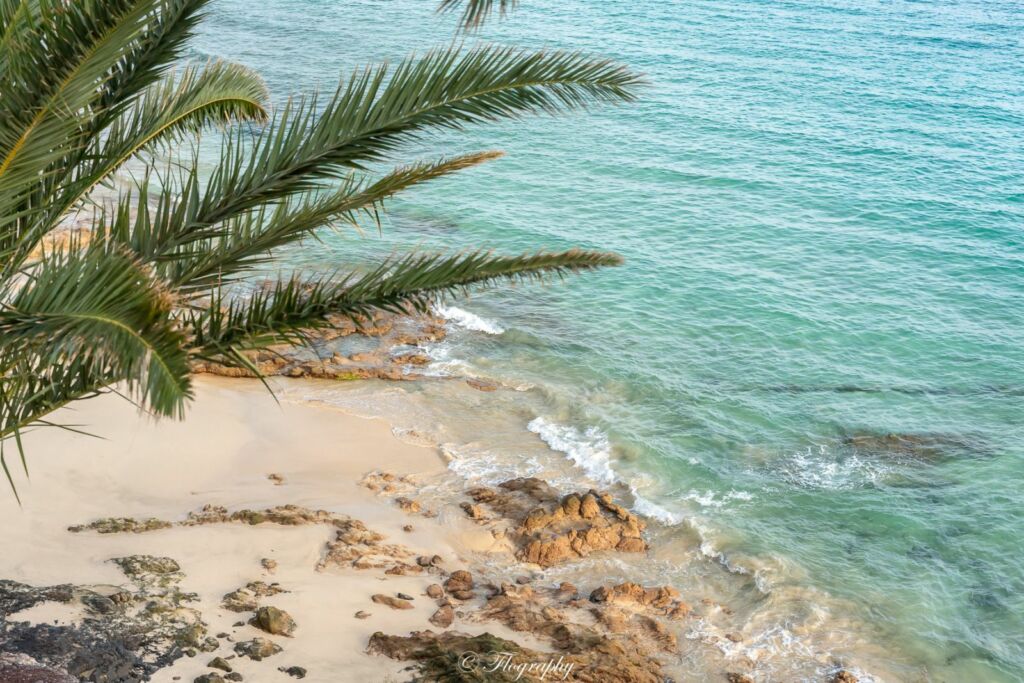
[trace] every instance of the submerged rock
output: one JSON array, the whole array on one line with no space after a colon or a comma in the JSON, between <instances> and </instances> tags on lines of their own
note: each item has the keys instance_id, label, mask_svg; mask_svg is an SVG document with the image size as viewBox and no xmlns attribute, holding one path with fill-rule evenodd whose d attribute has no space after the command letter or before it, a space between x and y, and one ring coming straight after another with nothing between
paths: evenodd
<instances>
[{"instance_id":1,"label":"submerged rock","mask_svg":"<svg viewBox=\"0 0 1024 683\"><path fill-rule=\"evenodd\" d=\"M280 667L278 670L291 676L298 679L303 679L307 675L307 671L304 667L296 666L286 667L288 668Z\"/></svg>"}]
</instances>

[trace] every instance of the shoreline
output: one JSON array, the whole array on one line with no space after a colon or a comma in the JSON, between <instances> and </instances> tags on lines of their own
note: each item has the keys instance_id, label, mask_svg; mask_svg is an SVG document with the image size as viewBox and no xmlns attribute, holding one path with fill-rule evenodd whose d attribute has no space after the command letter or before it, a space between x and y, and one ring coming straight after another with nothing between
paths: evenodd
<instances>
[{"instance_id":1,"label":"shoreline","mask_svg":"<svg viewBox=\"0 0 1024 683\"><path fill-rule=\"evenodd\" d=\"M652 680L696 666L700 675L745 680L744 664L717 656L718 641L687 643L694 626L732 615L729 607L711 600L693 601L694 585L682 596L672 587L632 584L627 563L648 550L644 522L614 503L589 497L596 511L582 513L585 490L567 498L532 483L522 490L478 487L457 498L436 485L451 475L437 446L411 443L382 420L359 417L332 406L284 401L279 405L256 380L197 377L197 399L186 423L142 421L131 406L112 395L90 400L63 414L108 439L103 441L50 428L26 437L32 483L18 480L25 507L19 511L12 498L0 502L12 523L0 530L0 546L22 550L0 556L0 579L36 586L73 585L111 598L126 586L125 574L110 558L145 556L173 559L180 569L180 590L197 593L195 602L172 607L196 611L205 635L152 675L153 682L188 681L217 672L206 665L219 655L248 680L289 680L286 668L301 665L310 681L336 681L336 672L369 680L406 680L411 648L438 645L399 639L426 630L472 638L487 633L532 653L570 658L575 667L601 667L628 680ZM285 592L255 601L285 610L298 625L293 638L270 638L284 651L259 663L235 654L234 646L266 634L242 621L250 616L224 609L223 597L252 583L278 584ZM68 602L45 600L7 615L9 620L72 626L97 615L78 597ZM338 519L355 519L382 539L367 546L332 543ZM263 523L265 513L285 505L328 515L327 523ZM432 587L468 570L477 582L465 601ZM527 508L539 505L549 511L540 535L524 539ZM373 602L372 595L413 597L407 610ZM632 633L627 649L593 655L594 643L613 643ZM168 526L133 534L125 519L155 520ZM66 528L114 517L114 526L69 533ZM593 575L590 554L618 569ZM227 520L228 512L246 511L248 526ZM476 646L464 639L442 644L452 651ZM840 674L839 663L829 664L824 681ZM740 642L741 634L727 633L723 643ZM188 521L205 514L216 523ZM335 554L341 562L321 567ZM273 574L261 563L273 560ZM370 642L379 655L366 654Z\"/></svg>"}]
</instances>

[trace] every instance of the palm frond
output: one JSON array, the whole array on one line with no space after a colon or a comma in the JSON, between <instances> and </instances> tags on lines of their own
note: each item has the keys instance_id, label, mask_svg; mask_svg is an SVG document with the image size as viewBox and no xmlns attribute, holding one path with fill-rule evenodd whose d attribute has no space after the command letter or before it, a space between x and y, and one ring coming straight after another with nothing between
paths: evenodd
<instances>
[{"instance_id":1,"label":"palm frond","mask_svg":"<svg viewBox=\"0 0 1024 683\"><path fill-rule=\"evenodd\" d=\"M490 46L463 52L456 48L432 52L422 59L408 59L392 71L385 66L358 72L321 108L316 98L290 103L254 141L242 131L224 141L220 161L181 226L184 233L201 232L258 206L281 201L297 194L324 189L328 183L344 180L352 169L363 170L365 164L387 160L400 147L433 129L452 128L545 112L552 114L586 107L594 103L631 101L642 80L623 66L577 53L528 51Z\"/></svg>"},{"instance_id":2,"label":"palm frond","mask_svg":"<svg viewBox=\"0 0 1024 683\"><path fill-rule=\"evenodd\" d=\"M237 275L271 259L272 250L311 235L324 226L336 224L359 225L361 216L377 221L385 200L407 189L478 165L502 156L502 152L488 151L399 167L376 180L367 180L360 174L353 174L334 191L318 196L306 196L279 204L276 208L250 212L224 223L222 233L216 238L181 243L175 251L165 256L160 270L165 278L186 293L201 291L213 285L230 281Z\"/></svg>"},{"instance_id":3,"label":"palm frond","mask_svg":"<svg viewBox=\"0 0 1024 683\"><path fill-rule=\"evenodd\" d=\"M621 257L605 252L571 250L512 256L497 256L484 252L449 255L415 254L388 260L367 273L307 280L297 276L279 282L269 291L257 291L249 299L226 302L222 294L216 292L209 306L185 311L182 323L190 335L193 353L203 356L232 355L232 351L284 341L293 342L302 340L302 330L330 326L328 316L339 315L358 320L379 309L398 313L425 311L440 297L500 282L537 281L621 264Z\"/></svg>"},{"instance_id":4,"label":"palm frond","mask_svg":"<svg viewBox=\"0 0 1024 683\"><path fill-rule=\"evenodd\" d=\"M461 7L462 11L460 22L464 29L471 30L478 28L489 19L497 8L502 18L518 4L518 0L442 0L439 6L439 11L444 12L458 11Z\"/></svg>"},{"instance_id":5,"label":"palm frond","mask_svg":"<svg viewBox=\"0 0 1024 683\"><path fill-rule=\"evenodd\" d=\"M65 249L45 256L32 270L29 279L0 304L0 380L7 403L18 406L18 411L4 411L0 425L0 440L19 429L50 406L59 404L67 387L93 386L110 378L127 380L130 392L157 414L179 417L191 392L182 334L169 317L175 299L134 257L120 251L109 251L102 245L85 249Z\"/></svg>"},{"instance_id":6,"label":"palm frond","mask_svg":"<svg viewBox=\"0 0 1024 683\"><path fill-rule=\"evenodd\" d=\"M63 158L80 143L79 130L90 118L97 89L118 62L131 50L134 41L165 4L159 0L108 0L83 2L40 3L40 17L31 30L7 44L1 58L5 64L0 83L0 202L0 235L9 216L16 214L26 195L48 174L54 172L53 163Z\"/></svg>"}]
</instances>

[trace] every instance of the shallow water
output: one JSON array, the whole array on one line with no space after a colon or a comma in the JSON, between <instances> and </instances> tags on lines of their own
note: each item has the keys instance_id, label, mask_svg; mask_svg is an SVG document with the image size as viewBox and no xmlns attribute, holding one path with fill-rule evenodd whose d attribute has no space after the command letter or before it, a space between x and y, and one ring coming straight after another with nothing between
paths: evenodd
<instances>
[{"instance_id":1,"label":"shallow water","mask_svg":"<svg viewBox=\"0 0 1024 683\"><path fill-rule=\"evenodd\" d=\"M456 472L486 481L528 472L605 485L613 479L637 495L636 508L662 519L668 550L653 573L708 582L739 604L750 633L746 647L763 641L791 654L762 666L774 676L809 677L830 652L863 669L901 680L1018 681L1024 668L1024 507L1019 491L1024 462L1024 8L1007 0L928 2L542 2L536 0L481 35L497 41L588 50L616 57L645 72L651 84L638 105L440 136L411 151L419 155L500 147L508 157L394 202L381 234L333 236L311 250L284 255L289 262L318 270L408 247L432 249L484 245L507 251L576 245L612 249L626 256L626 266L557 286L484 293L447 311L455 333L433 352L435 373L488 376L507 387L486 395L453 381L413 386L324 389L322 399L385 413L447 445ZM432 15L432 2L287 0L259 4L217 0L193 57L226 56L260 68L276 96L333 81L366 60L392 59L453 39L453 19Z\"/></svg>"}]
</instances>

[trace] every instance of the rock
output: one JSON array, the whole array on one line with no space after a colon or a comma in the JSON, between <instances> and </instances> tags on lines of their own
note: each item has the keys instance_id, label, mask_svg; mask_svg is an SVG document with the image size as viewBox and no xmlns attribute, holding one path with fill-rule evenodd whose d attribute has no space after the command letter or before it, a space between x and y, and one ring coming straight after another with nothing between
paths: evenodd
<instances>
[{"instance_id":1,"label":"rock","mask_svg":"<svg viewBox=\"0 0 1024 683\"><path fill-rule=\"evenodd\" d=\"M265 606L259 608L250 622L253 625L270 634L291 637L296 627L294 620L288 613L273 606Z\"/></svg>"},{"instance_id":2,"label":"rock","mask_svg":"<svg viewBox=\"0 0 1024 683\"><path fill-rule=\"evenodd\" d=\"M406 600L393 597L381 594L375 594L370 598L373 602L391 607L393 609L400 609L402 610L413 609L413 605Z\"/></svg>"},{"instance_id":3,"label":"rock","mask_svg":"<svg viewBox=\"0 0 1024 683\"><path fill-rule=\"evenodd\" d=\"M426 592L427 596L433 599L438 599L444 596L444 590L440 585L436 584L432 584L427 587Z\"/></svg>"},{"instance_id":4,"label":"rock","mask_svg":"<svg viewBox=\"0 0 1024 683\"><path fill-rule=\"evenodd\" d=\"M430 556L419 556L417 559L417 564L421 567L427 568L432 567L438 567L443 563L443 559L438 555Z\"/></svg>"},{"instance_id":5,"label":"rock","mask_svg":"<svg viewBox=\"0 0 1024 683\"><path fill-rule=\"evenodd\" d=\"M385 571L385 575L390 575L401 576L421 574L424 569L420 566L399 562Z\"/></svg>"},{"instance_id":6,"label":"rock","mask_svg":"<svg viewBox=\"0 0 1024 683\"><path fill-rule=\"evenodd\" d=\"M274 574L278 566L277 561L269 558L262 558L261 561L261 566L270 574Z\"/></svg>"},{"instance_id":7,"label":"rock","mask_svg":"<svg viewBox=\"0 0 1024 683\"><path fill-rule=\"evenodd\" d=\"M361 610L354 613L354 617L358 619L366 619L373 615L370 613Z\"/></svg>"},{"instance_id":8,"label":"rock","mask_svg":"<svg viewBox=\"0 0 1024 683\"><path fill-rule=\"evenodd\" d=\"M560 497L550 485L536 478L508 480L499 486L500 491L484 487L477 487L466 492L476 503L486 505L515 525L510 535L518 548L516 554L518 559L545 567L584 557L598 551L645 552L648 546L643 538L644 524L639 518L615 503L609 494L593 491Z\"/></svg>"},{"instance_id":9,"label":"rock","mask_svg":"<svg viewBox=\"0 0 1024 683\"><path fill-rule=\"evenodd\" d=\"M678 600L680 594L675 589L667 586L646 588L638 584L627 582L613 586L600 586L591 593L590 601L596 603L608 603L623 604L635 607L646 607L653 608L663 614L675 617L685 616L690 610L690 606Z\"/></svg>"},{"instance_id":10,"label":"rock","mask_svg":"<svg viewBox=\"0 0 1024 683\"><path fill-rule=\"evenodd\" d=\"M444 588L450 592L467 591L471 591L474 587L474 581L471 573L465 570L455 570L444 583Z\"/></svg>"},{"instance_id":11,"label":"rock","mask_svg":"<svg viewBox=\"0 0 1024 683\"><path fill-rule=\"evenodd\" d=\"M442 629L447 628L452 625L455 615L453 608L447 605L439 608L429 619L430 623Z\"/></svg>"},{"instance_id":12,"label":"rock","mask_svg":"<svg viewBox=\"0 0 1024 683\"><path fill-rule=\"evenodd\" d=\"M415 599L414 597L408 594L400 592L396 594L396 597L403 600L411 601Z\"/></svg>"},{"instance_id":13,"label":"rock","mask_svg":"<svg viewBox=\"0 0 1024 683\"><path fill-rule=\"evenodd\" d=\"M748 675L732 672L726 674L726 680L730 683L755 683L753 679Z\"/></svg>"},{"instance_id":14,"label":"rock","mask_svg":"<svg viewBox=\"0 0 1024 683\"><path fill-rule=\"evenodd\" d=\"M420 513L422 508L418 501L405 497L398 497L393 500L404 512L411 514Z\"/></svg>"},{"instance_id":15,"label":"rock","mask_svg":"<svg viewBox=\"0 0 1024 683\"><path fill-rule=\"evenodd\" d=\"M859 679L852 673L846 670L841 670L832 676L830 683L858 683Z\"/></svg>"},{"instance_id":16,"label":"rock","mask_svg":"<svg viewBox=\"0 0 1024 683\"><path fill-rule=\"evenodd\" d=\"M224 609L235 612L250 612L255 611L258 607L258 601L256 595L245 589L238 589L223 596L221 605Z\"/></svg>"},{"instance_id":17,"label":"rock","mask_svg":"<svg viewBox=\"0 0 1024 683\"><path fill-rule=\"evenodd\" d=\"M460 505L460 506L467 516L474 520L482 520L486 519L486 514L482 506L465 502Z\"/></svg>"},{"instance_id":18,"label":"rock","mask_svg":"<svg viewBox=\"0 0 1024 683\"><path fill-rule=\"evenodd\" d=\"M739 633L731 632L725 634L725 638L731 642L736 643L742 642L742 637Z\"/></svg>"},{"instance_id":19,"label":"rock","mask_svg":"<svg viewBox=\"0 0 1024 683\"><path fill-rule=\"evenodd\" d=\"M241 673L235 672L226 673L223 679L233 681L240 682L244 680L244 678Z\"/></svg>"},{"instance_id":20,"label":"rock","mask_svg":"<svg viewBox=\"0 0 1024 683\"><path fill-rule=\"evenodd\" d=\"M414 531L414 527L410 524L407 524L402 527L403 531L407 532L408 533Z\"/></svg>"},{"instance_id":21,"label":"rock","mask_svg":"<svg viewBox=\"0 0 1024 683\"><path fill-rule=\"evenodd\" d=\"M238 655L250 658L255 661L260 661L266 658L277 654L281 652L282 648L268 639L260 637L257 637L251 640L235 644L234 650Z\"/></svg>"},{"instance_id":22,"label":"rock","mask_svg":"<svg viewBox=\"0 0 1024 683\"><path fill-rule=\"evenodd\" d=\"M281 474L275 473L271 473L267 475L267 479L271 481L278 486L285 484L285 478Z\"/></svg>"},{"instance_id":23,"label":"rock","mask_svg":"<svg viewBox=\"0 0 1024 683\"><path fill-rule=\"evenodd\" d=\"M216 673L210 673L208 674L204 674L195 678L193 683L225 683L225 678L220 675Z\"/></svg>"},{"instance_id":24,"label":"rock","mask_svg":"<svg viewBox=\"0 0 1024 683\"><path fill-rule=\"evenodd\" d=\"M498 386L496 383L475 378L470 378L465 380L467 385L482 392L492 392L497 390Z\"/></svg>"},{"instance_id":25,"label":"rock","mask_svg":"<svg viewBox=\"0 0 1024 683\"><path fill-rule=\"evenodd\" d=\"M370 639L367 650L371 654L380 654L399 661L411 661L417 672L415 679L425 681L460 680L487 681L491 683L510 683L514 681L539 680L538 675L527 679L519 671L466 671L458 666L465 661L465 653L476 653L484 667L493 653L501 653L516 662L554 661L564 668L558 672L550 671L546 679L563 680L563 671L586 672L582 678L574 674L571 680L605 683L663 683L667 680L658 661L624 647L616 642L587 635L576 640L566 634L563 647L557 656L525 648L513 641L502 639L489 633L473 636L448 630L438 634L431 631L418 631L405 636L395 636L377 632Z\"/></svg>"},{"instance_id":26,"label":"rock","mask_svg":"<svg viewBox=\"0 0 1024 683\"><path fill-rule=\"evenodd\" d=\"M524 575L520 575L515 578L516 583L520 585L524 585L532 583L532 578Z\"/></svg>"},{"instance_id":27,"label":"rock","mask_svg":"<svg viewBox=\"0 0 1024 683\"><path fill-rule=\"evenodd\" d=\"M91 530L101 534L124 533L142 533L172 527L171 522L151 518L143 520L138 520L130 518L116 518L112 517L98 520L85 525L69 526L68 531L75 533Z\"/></svg>"},{"instance_id":28,"label":"rock","mask_svg":"<svg viewBox=\"0 0 1024 683\"><path fill-rule=\"evenodd\" d=\"M466 601L474 599L476 597L474 591L462 590L457 590L450 593L452 597L458 600L462 601Z\"/></svg>"},{"instance_id":29,"label":"rock","mask_svg":"<svg viewBox=\"0 0 1024 683\"><path fill-rule=\"evenodd\" d=\"M77 683L78 679L64 672L41 664L31 657L22 654L0 653L0 681L7 683Z\"/></svg>"},{"instance_id":30,"label":"rock","mask_svg":"<svg viewBox=\"0 0 1024 683\"><path fill-rule=\"evenodd\" d=\"M287 668L281 667L278 670L287 674L295 678L302 679L307 675L307 671L305 668L298 666L292 666Z\"/></svg>"},{"instance_id":31,"label":"rock","mask_svg":"<svg viewBox=\"0 0 1024 683\"><path fill-rule=\"evenodd\" d=\"M229 663L224 659L220 657L216 657L208 663L207 667L218 669L226 672L230 672L233 670Z\"/></svg>"}]
</instances>

